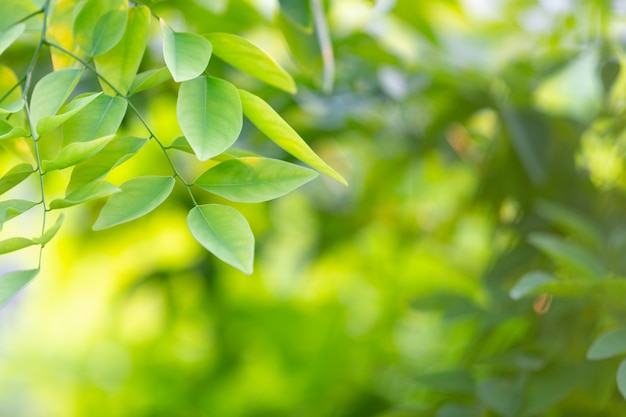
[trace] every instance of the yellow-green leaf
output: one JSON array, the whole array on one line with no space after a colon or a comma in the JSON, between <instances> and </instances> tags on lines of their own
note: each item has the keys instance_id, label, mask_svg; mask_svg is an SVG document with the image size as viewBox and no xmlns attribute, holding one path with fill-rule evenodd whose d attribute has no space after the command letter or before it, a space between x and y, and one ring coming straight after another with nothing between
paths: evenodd
<instances>
[{"instance_id":1,"label":"yellow-green leaf","mask_svg":"<svg viewBox=\"0 0 626 417\"><path fill-rule=\"evenodd\" d=\"M1 232L4 223L9 220L27 211L39 203L27 200L19 199L9 199L11 200L0 201L0 230Z\"/></svg>"},{"instance_id":2,"label":"yellow-green leaf","mask_svg":"<svg viewBox=\"0 0 626 417\"><path fill-rule=\"evenodd\" d=\"M89 56L98 56L112 49L121 39L124 33L128 16L128 0L85 0L78 5L74 18L73 31L75 40L82 50Z\"/></svg>"},{"instance_id":3,"label":"yellow-green leaf","mask_svg":"<svg viewBox=\"0 0 626 417\"><path fill-rule=\"evenodd\" d=\"M96 153L112 140L113 136L109 136L87 142L78 142L72 143L64 147L56 158L50 161L46 160L42 161L42 169L47 172L49 171L63 169L76 164L88 158Z\"/></svg>"},{"instance_id":4,"label":"yellow-green leaf","mask_svg":"<svg viewBox=\"0 0 626 417\"><path fill-rule=\"evenodd\" d=\"M14 166L5 173L0 179L0 195L11 189L22 182L31 175L35 171L30 164L23 163Z\"/></svg>"},{"instance_id":5,"label":"yellow-green leaf","mask_svg":"<svg viewBox=\"0 0 626 417\"><path fill-rule=\"evenodd\" d=\"M54 129L62 124L75 115L102 94L102 92L91 94L86 96L78 97L74 99L61 109L59 114L41 117L37 124L36 129L40 136Z\"/></svg>"},{"instance_id":6,"label":"yellow-green leaf","mask_svg":"<svg viewBox=\"0 0 626 417\"><path fill-rule=\"evenodd\" d=\"M166 65L176 82L181 82L193 79L199 76L206 68L209 62L212 51L212 45L208 40L201 36L193 33L179 32L175 32L170 29L165 22L161 18L161 25L163 40L163 54Z\"/></svg>"},{"instance_id":7,"label":"yellow-green leaf","mask_svg":"<svg viewBox=\"0 0 626 417\"><path fill-rule=\"evenodd\" d=\"M103 182L95 181L87 184L70 193L62 199L53 200L50 204L50 209L59 209L69 207L89 201L105 197L120 191L121 189L109 183L102 181Z\"/></svg>"},{"instance_id":8,"label":"yellow-green leaf","mask_svg":"<svg viewBox=\"0 0 626 417\"><path fill-rule=\"evenodd\" d=\"M37 244L44 246L54 237L59 230L63 222L64 218L64 213L61 213L57 218L54 225L49 229L45 231L41 237L33 238L32 241Z\"/></svg>"},{"instance_id":9,"label":"yellow-green leaf","mask_svg":"<svg viewBox=\"0 0 626 417\"><path fill-rule=\"evenodd\" d=\"M35 245L35 242L29 239L21 237L15 237L0 241L0 255L8 253L17 251L25 248L31 246Z\"/></svg>"},{"instance_id":10,"label":"yellow-green leaf","mask_svg":"<svg viewBox=\"0 0 626 417\"><path fill-rule=\"evenodd\" d=\"M137 74L130 88L129 95L132 95L150 88L162 83L171 79L171 75L167 67L161 68L147 71Z\"/></svg>"},{"instance_id":11,"label":"yellow-green leaf","mask_svg":"<svg viewBox=\"0 0 626 417\"><path fill-rule=\"evenodd\" d=\"M31 121L34 126L38 126L38 122L45 116L51 116L56 114L79 82L83 70L70 68L49 73L40 79L34 87L30 103L30 107Z\"/></svg>"},{"instance_id":12,"label":"yellow-green leaf","mask_svg":"<svg viewBox=\"0 0 626 417\"><path fill-rule=\"evenodd\" d=\"M14 271L0 276L0 306L4 304L14 295L36 276L39 271L40 270L35 269L31 270L26 270Z\"/></svg>"},{"instance_id":13,"label":"yellow-green leaf","mask_svg":"<svg viewBox=\"0 0 626 417\"><path fill-rule=\"evenodd\" d=\"M63 124L63 129L64 143L79 142L87 141L115 134L121 124L127 109L127 101L121 97L114 97L106 95L100 95L94 101L90 103L69 120Z\"/></svg>"},{"instance_id":14,"label":"yellow-green leaf","mask_svg":"<svg viewBox=\"0 0 626 417\"><path fill-rule=\"evenodd\" d=\"M0 33L0 55L23 33L25 29L25 25L23 23L19 23L1 32Z\"/></svg>"}]
</instances>

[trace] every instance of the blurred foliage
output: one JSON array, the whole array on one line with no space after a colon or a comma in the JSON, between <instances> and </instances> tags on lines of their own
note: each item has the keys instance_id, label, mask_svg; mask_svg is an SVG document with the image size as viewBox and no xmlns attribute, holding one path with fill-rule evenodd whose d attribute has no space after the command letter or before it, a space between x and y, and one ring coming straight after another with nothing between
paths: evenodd
<instances>
[{"instance_id":1,"label":"blurred foliage","mask_svg":"<svg viewBox=\"0 0 626 417\"><path fill-rule=\"evenodd\" d=\"M569 0L454 0L427 2L408 0L336 0L326 3L335 67L334 92L322 94L324 71L314 25L308 25L297 6L277 16L276 2L256 0L151 1L158 14L196 31L224 31L247 34L296 74L300 92L293 98L248 78L237 80L248 89L261 92L330 164L348 177L350 189L323 179L276 201L259 205L239 205L258 237L256 271L250 278L202 254L184 228L185 200L169 202L159 213L109 231L83 234L97 210L93 207L71 209L75 222L44 254L45 273L0 311L0 414L14 416L249 416L442 417L623 416L626 412L623 356L626 283L626 215L623 118L626 104L623 42L626 31L626 5L623 1ZM174 137L169 95L146 96L143 105L151 123L165 136ZM255 150L265 146L253 130L244 128L240 145ZM146 166L140 160L111 175L137 175ZM218 68L230 77L243 77L224 64ZM263 152L285 157L277 148ZM8 59L21 59L18 49Z\"/></svg>"}]
</instances>

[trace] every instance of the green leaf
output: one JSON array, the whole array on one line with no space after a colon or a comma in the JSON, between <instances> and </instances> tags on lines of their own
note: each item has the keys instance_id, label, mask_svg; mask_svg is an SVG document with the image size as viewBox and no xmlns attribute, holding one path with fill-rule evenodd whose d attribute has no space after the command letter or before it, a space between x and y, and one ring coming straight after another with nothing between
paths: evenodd
<instances>
[{"instance_id":1,"label":"green leaf","mask_svg":"<svg viewBox=\"0 0 626 417\"><path fill-rule=\"evenodd\" d=\"M21 110L24 106L24 102L22 98L22 90L17 77L11 68L0 64L0 113L15 113ZM13 88L17 85L17 88Z\"/></svg>"},{"instance_id":2,"label":"green leaf","mask_svg":"<svg viewBox=\"0 0 626 417\"><path fill-rule=\"evenodd\" d=\"M194 185L233 201L240 202L261 202L277 198L286 194L317 177L318 175L315 171L293 164L279 160L256 157L245 157L237 159L232 159L222 162L206 171L195 180Z\"/></svg>"},{"instance_id":3,"label":"green leaf","mask_svg":"<svg viewBox=\"0 0 626 417\"><path fill-rule=\"evenodd\" d=\"M243 111L247 118L262 132L283 149L292 155L316 169L330 176L346 186L347 184L345 179L322 160L295 131L272 107L259 97L243 90L239 90Z\"/></svg>"},{"instance_id":4,"label":"green leaf","mask_svg":"<svg viewBox=\"0 0 626 417\"><path fill-rule=\"evenodd\" d=\"M450 370L448 371L444 371L419 375L416 379L416 382L420 385L431 391L450 393L469 394L473 394L475 391L475 382L473 376L465 370Z\"/></svg>"},{"instance_id":5,"label":"green leaf","mask_svg":"<svg viewBox=\"0 0 626 417\"><path fill-rule=\"evenodd\" d=\"M549 282L555 281L555 277L547 272L539 271L531 271L522 276L510 291L509 294L512 299L517 300L529 294L535 295L533 291Z\"/></svg>"},{"instance_id":6,"label":"green leaf","mask_svg":"<svg viewBox=\"0 0 626 417\"><path fill-rule=\"evenodd\" d=\"M530 379L526 386L523 405L520 414L521 417L531 417L545 415L547 410L567 396L572 390L577 382L577 369L570 366L562 365L544 369L536 373L531 374Z\"/></svg>"},{"instance_id":7,"label":"green leaf","mask_svg":"<svg viewBox=\"0 0 626 417\"><path fill-rule=\"evenodd\" d=\"M19 23L1 32L0 33L0 55L16 40L17 40L24 31L26 27L24 23Z\"/></svg>"},{"instance_id":8,"label":"green leaf","mask_svg":"<svg viewBox=\"0 0 626 417\"><path fill-rule=\"evenodd\" d=\"M127 101L121 97L113 97L105 95L100 95L72 118L63 124L64 143L79 142L87 141L115 134L119 128L126 113L127 105Z\"/></svg>"},{"instance_id":9,"label":"green leaf","mask_svg":"<svg viewBox=\"0 0 626 417\"><path fill-rule=\"evenodd\" d=\"M0 230L2 230L3 224L13 218L27 211L39 203L20 199L12 199L0 202Z\"/></svg>"},{"instance_id":10,"label":"green leaf","mask_svg":"<svg viewBox=\"0 0 626 417\"><path fill-rule=\"evenodd\" d=\"M163 39L163 55L167 67L170 71L174 80L178 82L188 81L197 77L205 70L209 62L212 51L212 45L208 40L198 34L182 32L175 32L170 29L163 19L160 19Z\"/></svg>"},{"instance_id":11,"label":"green leaf","mask_svg":"<svg viewBox=\"0 0 626 417\"><path fill-rule=\"evenodd\" d=\"M33 238L32 241L37 244L44 246L54 237L59 230L63 222L64 218L64 213L61 213L58 217L54 225L49 229L44 232L42 236L37 238Z\"/></svg>"},{"instance_id":12,"label":"green leaf","mask_svg":"<svg viewBox=\"0 0 626 417\"><path fill-rule=\"evenodd\" d=\"M110 50L94 59L96 68L122 95L126 95L130 89L138 70L143 57L148 38L150 18L150 10L144 6L130 8L125 32L120 42ZM110 95L115 95L115 91L106 83L100 79L100 83L104 91Z\"/></svg>"},{"instance_id":13,"label":"green leaf","mask_svg":"<svg viewBox=\"0 0 626 417\"><path fill-rule=\"evenodd\" d=\"M19 0L2 0L0 3L0 30L4 31L25 17L32 13L37 11L37 7L29 1Z\"/></svg>"},{"instance_id":14,"label":"green leaf","mask_svg":"<svg viewBox=\"0 0 626 417\"><path fill-rule=\"evenodd\" d=\"M95 181L87 184L68 194L65 198L53 200L50 204L50 209L59 209L68 207L105 197L120 191L120 188L106 182Z\"/></svg>"},{"instance_id":15,"label":"green leaf","mask_svg":"<svg viewBox=\"0 0 626 417\"><path fill-rule=\"evenodd\" d=\"M113 135L86 142L79 142L71 143L63 148L55 159L51 161L47 160L42 161L42 168L45 172L62 169L75 165L93 155L103 148L108 143L113 139Z\"/></svg>"},{"instance_id":16,"label":"green leaf","mask_svg":"<svg viewBox=\"0 0 626 417\"><path fill-rule=\"evenodd\" d=\"M532 233L529 237L529 243L538 248L556 262L569 269L573 272L581 274L587 277L596 278L603 278L607 275L607 271L602 261L593 253L573 242L567 241L557 236L545 233Z\"/></svg>"},{"instance_id":17,"label":"green leaf","mask_svg":"<svg viewBox=\"0 0 626 417\"><path fill-rule=\"evenodd\" d=\"M78 6L74 19L73 28L74 38L82 50L90 56L98 56L112 49L122 38L125 31L128 15L128 0L85 0Z\"/></svg>"},{"instance_id":18,"label":"green leaf","mask_svg":"<svg viewBox=\"0 0 626 417\"><path fill-rule=\"evenodd\" d=\"M12 125L0 119L0 141L7 140L15 138L24 137L27 133L27 131L21 128L12 126Z\"/></svg>"},{"instance_id":19,"label":"green leaf","mask_svg":"<svg viewBox=\"0 0 626 417\"><path fill-rule=\"evenodd\" d=\"M168 147L168 148L183 151L194 155L194 151L187 140L184 136L180 136L176 138L172 141L172 142Z\"/></svg>"},{"instance_id":20,"label":"green leaf","mask_svg":"<svg viewBox=\"0 0 626 417\"><path fill-rule=\"evenodd\" d=\"M620 328L614 329L604 333L594 340L585 357L590 360L600 360L610 358L621 354L626 353L626 327L622 327Z\"/></svg>"},{"instance_id":21,"label":"green leaf","mask_svg":"<svg viewBox=\"0 0 626 417\"><path fill-rule=\"evenodd\" d=\"M477 396L488 408L498 413L499 416L508 417L514 417L521 408L523 400L523 388L519 382L502 379L497 379L487 379L479 382L477 388Z\"/></svg>"},{"instance_id":22,"label":"green leaf","mask_svg":"<svg viewBox=\"0 0 626 417\"><path fill-rule=\"evenodd\" d=\"M134 137L116 137L91 158L80 163L74 167L66 192L70 193L87 184L103 178L110 171L135 155L147 141L147 139Z\"/></svg>"},{"instance_id":23,"label":"green leaf","mask_svg":"<svg viewBox=\"0 0 626 417\"><path fill-rule=\"evenodd\" d=\"M93 227L93 230L100 230L124 223L138 218L152 211L167 199L173 189L175 182L174 178L161 176L144 176L129 180L120 186L121 191L112 195L102 209Z\"/></svg>"},{"instance_id":24,"label":"green leaf","mask_svg":"<svg viewBox=\"0 0 626 417\"><path fill-rule=\"evenodd\" d=\"M102 94L101 92L75 98L63 108L59 114L48 116L43 116L38 122L36 128L37 131L40 136L54 129L62 124L75 115Z\"/></svg>"},{"instance_id":25,"label":"green leaf","mask_svg":"<svg viewBox=\"0 0 626 417\"><path fill-rule=\"evenodd\" d=\"M24 106L24 100L20 98L10 103L1 103L0 106L0 113L9 114L11 114L19 112Z\"/></svg>"},{"instance_id":26,"label":"green leaf","mask_svg":"<svg viewBox=\"0 0 626 417\"><path fill-rule=\"evenodd\" d=\"M55 115L69 96L79 82L82 72L80 69L69 68L49 73L40 79L34 87L30 103L31 122L34 126L38 126L39 121L45 116L50 116Z\"/></svg>"},{"instance_id":27,"label":"green leaf","mask_svg":"<svg viewBox=\"0 0 626 417\"><path fill-rule=\"evenodd\" d=\"M231 84L220 79L209 77L200 77L189 81L183 82L180 87L177 103L177 117L181 128L187 140L200 160L204 161L225 151L235 142L242 128L243 120L240 98L235 87Z\"/></svg>"},{"instance_id":28,"label":"green leaf","mask_svg":"<svg viewBox=\"0 0 626 417\"><path fill-rule=\"evenodd\" d=\"M622 396L626 399L626 360L623 360L620 364L618 368L618 370L616 374L616 378L618 389Z\"/></svg>"},{"instance_id":29,"label":"green leaf","mask_svg":"<svg viewBox=\"0 0 626 417\"><path fill-rule=\"evenodd\" d=\"M588 243L597 247L602 243L602 230L587 217L580 214L569 208L564 207L548 201L543 200L539 200L535 206L535 209L540 216L559 226L565 231L573 234Z\"/></svg>"},{"instance_id":30,"label":"green leaf","mask_svg":"<svg viewBox=\"0 0 626 417\"><path fill-rule=\"evenodd\" d=\"M31 175L35 171L33 167L29 164L24 163L16 165L7 171L0 179L0 195L11 189L22 182Z\"/></svg>"},{"instance_id":31,"label":"green leaf","mask_svg":"<svg viewBox=\"0 0 626 417\"><path fill-rule=\"evenodd\" d=\"M130 88L129 95L132 95L150 88L167 81L171 79L170 73L166 66L162 68L147 71L137 74Z\"/></svg>"},{"instance_id":32,"label":"green leaf","mask_svg":"<svg viewBox=\"0 0 626 417\"><path fill-rule=\"evenodd\" d=\"M32 270L24 270L11 272L4 275L0 276L0 306L4 304L30 281L36 276L39 270L36 269Z\"/></svg>"},{"instance_id":33,"label":"green leaf","mask_svg":"<svg viewBox=\"0 0 626 417\"><path fill-rule=\"evenodd\" d=\"M21 237L15 237L4 240L0 241L0 255L17 251L25 248L36 244L32 240Z\"/></svg>"},{"instance_id":34,"label":"green leaf","mask_svg":"<svg viewBox=\"0 0 626 417\"><path fill-rule=\"evenodd\" d=\"M307 32L312 30L312 20L309 2L305 1L279 0L280 12L292 22L298 26L302 30Z\"/></svg>"},{"instance_id":35,"label":"green leaf","mask_svg":"<svg viewBox=\"0 0 626 417\"><path fill-rule=\"evenodd\" d=\"M244 216L232 207L215 204L196 206L190 211L187 219L190 232L199 243L221 260L248 274L253 271L254 243L254 236Z\"/></svg>"},{"instance_id":36,"label":"green leaf","mask_svg":"<svg viewBox=\"0 0 626 417\"><path fill-rule=\"evenodd\" d=\"M293 94L296 92L296 85L292 77L281 67L265 52L244 38L232 34L224 33L212 33L204 35L213 45L213 54L232 66L271 85Z\"/></svg>"}]
</instances>

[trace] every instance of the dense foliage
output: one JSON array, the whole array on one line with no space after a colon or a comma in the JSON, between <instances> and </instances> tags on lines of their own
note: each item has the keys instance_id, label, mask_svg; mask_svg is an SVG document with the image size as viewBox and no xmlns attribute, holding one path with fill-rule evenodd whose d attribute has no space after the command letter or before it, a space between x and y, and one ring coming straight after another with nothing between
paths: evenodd
<instances>
[{"instance_id":1,"label":"dense foliage","mask_svg":"<svg viewBox=\"0 0 626 417\"><path fill-rule=\"evenodd\" d=\"M623 299L626 293L623 111L626 107L623 43L626 15L620 2L593 1L475 0L430 2L346 0L328 1L322 25L317 1L299 3L234 0L194 2L152 2L151 11L193 33L241 34L264 47L294 75L299 92L293 97L241 75L212 39L211 74L265 98L328 162L350 180L350 188L323 177L273 202L249 205L238 199L232 205L247 217L257 238L256 270L250 278L202 254L187 230L189 194L175 186L168 202L145 218L99 233L84 231L101 209L89 204L70 209L75 226L53 240L44 253L42 276L1 310L0 410L9 415L318 416L622 416L626 411L626 336ZM176 120L177 83L165 79L157 93L138 94L136 106L160 139L180 137ZM147 175L164 176L158 145L139 162L126 164L106 177L112 184ZM281 160L289 157L266 145L257 131L244 125L237 145ZM209 170L193 170L199 187L212 192L210 181L223 176L227 159ZM14 44L1 56L13 65L23 60L30 43ZM148 45L143 65L153 69L161 49ZM49 178L50 189L63 193L67 175ZM182 169L198 162L184 153L171 154ZM172 145L203 155L204 148L181 140ZM20 149L3 140L3 155L19 155ZM125 120L121 127L136 137L137 121ZM220 204L230 195L218 194L205 201ZM171 36L167 29L156 28L156 36ZM278 40L285 38L290 56ZM331 42L322 35L327 24Z\"/></svg>"}]
</instances>

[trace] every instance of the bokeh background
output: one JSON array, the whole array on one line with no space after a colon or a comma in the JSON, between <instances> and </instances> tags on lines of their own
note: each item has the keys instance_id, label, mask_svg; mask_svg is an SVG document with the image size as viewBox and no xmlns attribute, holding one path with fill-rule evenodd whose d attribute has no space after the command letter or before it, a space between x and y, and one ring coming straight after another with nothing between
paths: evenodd
<instances>
[{"instance_id":1,"label":"bokeh background","mask_svg":"<svg viewBox=\"0 0 626 417\"><path fill-rule=\"evenodd\" d=\"M620 357L592 362L585 355L597 335L620 326L626 317L626 199L624 112L626 104L626 76L622 70L626 37L626 3L618 0L330 0L324 5L332 40L335 76L332 91L325 93L324 64L315 32L303 30L288 2L265 0L154 0L151 7L177 30L238 32L264 48L296 77L300 91L293 97L261 84L213 58L209 70L266 98L351 185L347 188L324 176L284 198L264 204L236 205L248 219L257 238L255 272L249 277L207 255L188 233L184 220L190 204L182 189L150 216L103 232L88 231L102 204L69 209L63 230L44 251L42 274L0 310L0 415L10 417L132 416L231 417L349 417L624 416L626 405L615 383ZM169 142L181 134L175 119L175 83L135 99L160 137ZM109 174L110 182L167 169L156 146ZM248 125L236 146L274 157L289 158ZM32 266L33 252L0 256L0 270ZM26 43L1 59L26 62L30 52ZM158 66L160 43L156 35L145 68ZM2 234L28 226L29 217L14 220ZM62 193L65 178L61 174L48 185ZM141 130L131 117L123 125L130 134ZM185 168L188 155L174 154L175 163ZM204 202L221 200L204 194Z\"/></svg>"}]
</instances>

